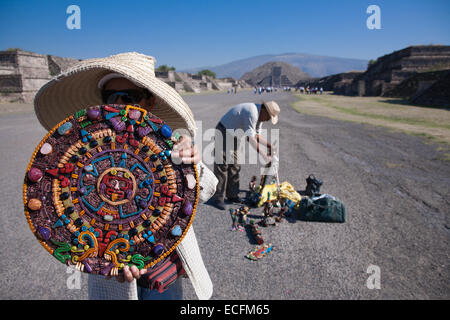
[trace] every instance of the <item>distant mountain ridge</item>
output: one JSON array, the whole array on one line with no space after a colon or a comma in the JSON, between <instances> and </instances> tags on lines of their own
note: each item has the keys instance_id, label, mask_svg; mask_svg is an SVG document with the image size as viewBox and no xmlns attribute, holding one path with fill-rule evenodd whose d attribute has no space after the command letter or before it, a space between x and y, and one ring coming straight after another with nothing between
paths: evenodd
<instances>
[{"instance_id":1,"label":"distant mountain ridge","mask_svg":"<svg viewBox=\"0 0 450 320\"><path fill-rule=\"evenodd\" d=\"M230 62L222 65L214 66L208 66L183 70L184 72L195 73L203 69L208 69L216 73L217 78L232 77L237 79L241 78L244 74L251 71L260 66L272 61L286 62L300 69L308 74L312 77L317 78L339 73L359 70L363 71L367 69L368 60L334 57L300 53L282 53L284 54L272 55L269 54L251 57Z\"/></svg>"}]
</instances>

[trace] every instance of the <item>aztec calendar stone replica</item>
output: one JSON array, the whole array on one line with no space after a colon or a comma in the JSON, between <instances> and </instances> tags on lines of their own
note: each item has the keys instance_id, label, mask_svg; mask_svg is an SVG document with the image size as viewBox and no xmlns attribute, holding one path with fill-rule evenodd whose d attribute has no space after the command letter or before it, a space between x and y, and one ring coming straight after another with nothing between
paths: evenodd
<instances>
[{"instance_id":1,"label":"aztec calendar stone replica","mask_svg":"<svg viewBox=\"0 0 450 320\"><path fill-rule=\"evenodd\" d=\"M62 263L73 266L82 271L94 274L118 275L125 266L135 265L138 269L149 268L168 257L182 240L192 223L198 201L198 174L194 165L176 165L171 160L171 150L179 135L172 133L172 129L159 118L137 106L125 105L100 105L81 110L60 123L49 132L37 147L28 166L24 182L23 193L26 217L31 229L44 248Z\"/></svg>"}]
</instances>

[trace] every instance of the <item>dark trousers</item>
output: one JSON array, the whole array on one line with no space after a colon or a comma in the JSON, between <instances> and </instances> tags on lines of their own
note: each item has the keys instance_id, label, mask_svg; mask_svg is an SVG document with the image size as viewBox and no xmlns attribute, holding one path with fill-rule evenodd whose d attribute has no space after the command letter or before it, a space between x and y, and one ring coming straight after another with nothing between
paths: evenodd
<instances>
[{"instance_id":1,"label":"dark trousers","mask_svg":"<svg viewBox=\"0 0 450 320\"><path fill-rule=\"evenodd\" d=\"M216 187L216 192L213 198L218 201L224 201L225 196L229 199L238 197L239 189L239 174L241 167L237 162L239 143L238 139L229 135L226 131L225 127L220 123L216 126L215 147L214 153L215 153L214 173L218 180L218 183ZM227 144L227 139L229 143Z\"/></svg>"}]
</instances>

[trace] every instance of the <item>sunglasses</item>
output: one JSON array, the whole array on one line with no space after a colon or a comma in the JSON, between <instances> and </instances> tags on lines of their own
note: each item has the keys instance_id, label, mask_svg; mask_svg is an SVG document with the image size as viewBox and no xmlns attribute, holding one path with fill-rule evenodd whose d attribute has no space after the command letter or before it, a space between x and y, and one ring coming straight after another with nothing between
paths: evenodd
<instances>
[{"instance_id":1,"label":"sunglasses","mask_svg":"<svg viewBox=\"0 0 450 320\"><path fill-rule=\"evenodd\" d=\"M147 98L149 97L149 93L147 91L134 89L127 89L125 90L102 90L101 94L102 96L102 100L104 104L113 104L117 102L120 97L124 103L129 104L136 104L141 101L144 97Z\"/></svg>"}]
</instances>

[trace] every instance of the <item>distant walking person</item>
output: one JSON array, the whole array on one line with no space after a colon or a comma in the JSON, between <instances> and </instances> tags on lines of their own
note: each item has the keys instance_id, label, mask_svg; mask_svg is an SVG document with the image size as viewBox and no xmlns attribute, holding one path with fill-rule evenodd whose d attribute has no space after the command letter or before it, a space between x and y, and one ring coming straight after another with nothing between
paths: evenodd
<instances>
[{"instance_id":1,"label":"distant walking person","mask_svg":"<svg viewBox=\"0 0 450 320\"><path fill-rule=\"evenodd\" d=\"M214 173L219 181L216 188L216 192L213 198L213 205L222 210L226 210L225 201L225 195L228 201L239 203L239 174L241 167L237 160L240 146L240 142L236 135L236 130L241 129L249 142L264 159L269 163L271 162L271 155L272 145L260 136L261 123L271 120L272 124L278 123L278 115L280 111L278 104L274 100L260 104L250 103L243 103L233 106L221 119L216 127ZM267 147L267 153L263 152L262 146Z\"/></svg>"}]
</instances>

